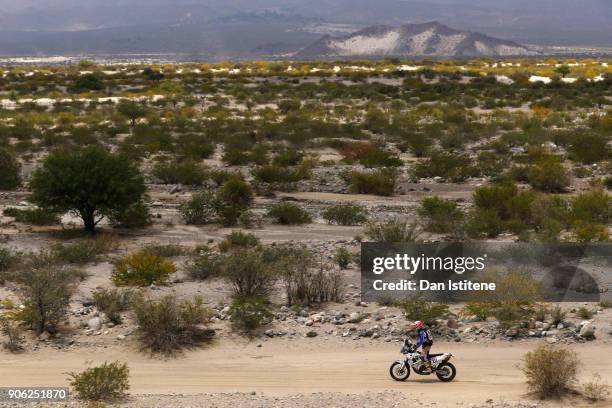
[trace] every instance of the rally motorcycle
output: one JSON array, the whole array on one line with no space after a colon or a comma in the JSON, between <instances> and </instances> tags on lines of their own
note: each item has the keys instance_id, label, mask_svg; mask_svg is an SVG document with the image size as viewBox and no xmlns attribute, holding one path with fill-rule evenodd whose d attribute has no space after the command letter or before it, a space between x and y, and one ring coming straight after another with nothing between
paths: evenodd
<instances>
[{"instance_id":1,"label":"rally motorcycle","mask_svg":"<svg viewBox=\"0 0 612 408\"><path fill-rule=\"evenodd\" d=\"M428 369L419 352L417 352L417 347L408 336L407 337L400 352L404 355L404 359L395 361L390 368L390 374L393 379L397 381L406 381L410 374L411 368L416 374L423 375L429 375L435 373L439 380L445 382L450 382L456 377L456 369L454 365L448 361L453 357L453 353L429 354L429 358L433 370Z\"/></svg>"}]
</instances>

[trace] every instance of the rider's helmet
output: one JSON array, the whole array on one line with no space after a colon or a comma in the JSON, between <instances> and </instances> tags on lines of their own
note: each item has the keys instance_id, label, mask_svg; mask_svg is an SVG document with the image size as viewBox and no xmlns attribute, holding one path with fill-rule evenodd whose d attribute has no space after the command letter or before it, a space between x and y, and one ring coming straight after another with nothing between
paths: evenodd
<instances>
[{"instance_id":1,"label":"rider's helmet","mask_svg":"<svg viewBox=\"0 0 612 408\"><path fill-rule=\"evenodd\" d=\"M414 322L414 327L417 329L423 328L424 326L424 322L420 320L418 320Z\"/></svg>"}]
</instances>

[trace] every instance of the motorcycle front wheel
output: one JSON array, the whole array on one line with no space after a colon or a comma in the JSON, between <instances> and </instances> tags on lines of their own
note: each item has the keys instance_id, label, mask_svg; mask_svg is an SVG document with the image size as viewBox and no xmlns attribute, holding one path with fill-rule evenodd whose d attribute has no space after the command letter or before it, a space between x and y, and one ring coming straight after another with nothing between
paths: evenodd
<instances>
[{"instance_id":1,"label":"motorcycle front wheel","mask_svg":"<svg viewBox=\"0 0 612 408\"><path fill-rule=\"evenodd\" d=\"M436 375L440 381L446 382L450 382L455 378L456 374L456 369L454 365L448 362L445 362L438 366L436 370Z\"/></svg>"},{"instance_id":2,"label":"motorcycle front wheel","mask_svg":"<svg viewBox=\"0 0 612 408\"><path fill-rule=\"evenodd\" d=\"M403 364L399 362L395 362L391 365L390 370L390 374L392 378L396 381L406 381L408 378L410 374L410 367L405 364Z\"/></svg>"}]
</instances>

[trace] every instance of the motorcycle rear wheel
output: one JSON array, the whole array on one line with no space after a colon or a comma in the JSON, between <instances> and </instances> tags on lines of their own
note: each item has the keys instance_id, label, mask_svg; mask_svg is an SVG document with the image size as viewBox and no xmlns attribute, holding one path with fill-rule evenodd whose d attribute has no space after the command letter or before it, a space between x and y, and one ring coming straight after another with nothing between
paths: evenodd
<instances>
[{"instance_id":1,"label":"motorcycle rear wheel","mask_svg":"<svg viewBox=\"0 0 612 408\"><path fill-rule=\"evenodd\" d=\"M445 382L450 382L455 378L456 374L456 369L453 364L449 362L445 362L438 366L436 370L436 375L440 381Z\"/></svg>"},{"instance_id":2,"label":"motorcycle rear wheel","mask_svg":"<svg viewBox=\"0 0 612 408\"><path fill-rule=\"evenodd\" d=\"M406 381L408 378L410 374L410 367L404 364L402 370L402 363L398 362L395 362L391 365L390 370L390 374L392 378L396 381Z\"/></svg>"}]
</instances>

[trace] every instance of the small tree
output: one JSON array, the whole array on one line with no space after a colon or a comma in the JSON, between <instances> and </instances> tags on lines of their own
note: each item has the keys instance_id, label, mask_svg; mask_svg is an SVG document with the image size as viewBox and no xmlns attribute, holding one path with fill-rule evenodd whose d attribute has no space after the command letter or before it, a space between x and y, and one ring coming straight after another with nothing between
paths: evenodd
<instances>
[{"instance_id":1,"label":"small tree","mask_svg":"<svg viewBox=\"0 0 612 408\"><path fill-rule=\"evenodd\" d=\"M58 151L50 155L39 169L34 172L30 185L32 192L32 200L41 207L58 211L73 211L83 220L85 231L94 232L96 225L107 215L115 211L123 211L127 209L133 204L139 202L145 190L143 179L138 169L121 156L113 154L101 147L91 146L83 149Z\"/></svg>"},{"instance_id":2,"label":"small tree","mask_svg":"<svg viewBox=\"0 0 612 408\"><path fill-rule=\"evenodd\" d=\"M564 78L572 71L568 65L565 64L560 66L555 69L555 72L560 75Z\"/></svg>"},{"instance_id":3,"label":"small tree","mask_svg":"<svg viewBox=\"0 0 612 408\"><path fill-rule=\"evenodd\" d=\"M142 104L127 100L122 100L117 104L116 108L117 112L129 119L132 129L136 124L136 120L140 118L145 117L147 112L146 108Z\"/></svg>"},{"instance_id":4,"label":"small tree","mask_svg":"<svg viewBox=\"0 0 612 408\"><path fill-rule=\"evenodd\" d=\"M4 149L0 149L0 190L8 190L13 189L19 186L20 182L20 172L21 166L13 154L11 154L8 150Z\"/></svg>"},{"instance_id":5,"label":"small tree","mask_svg":"<svg viewBox=\"0 0 612 408\"><path fill-rule=\"evenodd\" d=\"M73 283L75 279L74 271L56 265L38 266L27 268L17 275L20 286L20 293L25 308L18 313L18 318L28 325L39 334L45 331L54 332L57 325L66 312L73 290Z\"/></svg>"}]
</instances>

